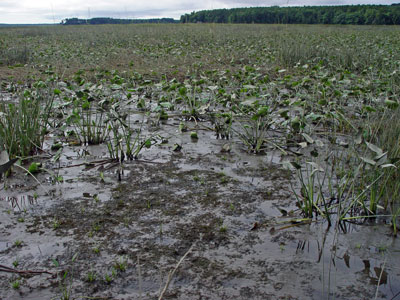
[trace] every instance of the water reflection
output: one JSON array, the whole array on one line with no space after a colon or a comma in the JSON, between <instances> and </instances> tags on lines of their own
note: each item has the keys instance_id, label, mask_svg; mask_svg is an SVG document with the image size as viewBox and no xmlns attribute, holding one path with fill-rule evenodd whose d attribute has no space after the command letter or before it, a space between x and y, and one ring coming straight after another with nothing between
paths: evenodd
<instances>
[{"instance_id":1,"label":"water reflection","mask_svg":"<svg viewBox=\"0 0 400 300\"><path fill-rule=\"evenodd\" d=\"M382 252L373 247L363 249L370 253L371 258L364 258L369 255L363 252L363 258L354 253L359 253L360 249L356 250L348 248L344 248L343 245L336 240L333 241L334 237L332 233L325 232L321 239L313 240L297 240L297 244L295 244L295 254L309 257L321 266L322 277L321 278L323 286L332 286L332 278L337 277L331 275L344 274L354 274L354 280L360 279L376 288L381 293L390 299L397 299L396 297L400 296L400 282L396 270L397 266L392 263L386 263L396 258L390 256L397 255L389 250ZM381 260L376 257L377 252L382 254Z\"/></svg>"},{"instance_id":2,"label":"water reflection","mask_svg":"<svg viewBox=\"0 0 400 300\"><path fill-rule=\"evenodd\" d=\"M14 210L15 211L25 211L37 204L37 198L30 195L23 195L19 196L8 196L4 198L1 199L7 201Z\"/></svg>"}]
</instances>

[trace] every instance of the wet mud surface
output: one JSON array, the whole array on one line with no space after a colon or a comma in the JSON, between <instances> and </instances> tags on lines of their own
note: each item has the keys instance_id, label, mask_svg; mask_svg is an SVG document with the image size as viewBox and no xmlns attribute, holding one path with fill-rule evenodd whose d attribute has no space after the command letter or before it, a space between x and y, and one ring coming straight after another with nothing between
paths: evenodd
<instances>
[{"instance_id":1,"label":"wet mud surface","mask_svg":"<svg viewBox=\"0 0 400 300\"><path fill-rule=\"evenodd\" d=\"M327 226L324 220L305 224L295 220L301 219L290 184L294 179L289 171L283 168L278 154L250 155L232 143L230 152L223 151L231 141L217 139L208 131L199 131L199 139L195 141L186 133L168 136L169 141L145 151L136 161L125 161L122 166L102 160L106 155L106 149L99 146L87 147L82 157L80 148L66 147L58 165L42 163L50 171L37 174L40 184L20 170L15 169L12 175L1 182L0 201L0 264L21 271L47 271L41 274L0 272L0 299L114 299L157 299L166 284L169 274L192 246L191 251L179 265L164 295L165 299L400 299L400 241L393 237L389 227L376 221L360 226L349 225L347 232ZM52 183L49 175L56 172L65 180L60 183ZM180 151L173 151L176 142L183 146ZM19 287L12 286L17 280Z\"/></svg>"}]
</instances>

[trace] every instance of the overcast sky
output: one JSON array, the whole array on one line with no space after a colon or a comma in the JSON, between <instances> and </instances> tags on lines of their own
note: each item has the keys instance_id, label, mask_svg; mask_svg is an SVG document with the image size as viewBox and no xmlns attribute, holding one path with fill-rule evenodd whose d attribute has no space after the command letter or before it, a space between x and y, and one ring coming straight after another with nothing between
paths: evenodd
<instances>
[{"instance_id":1,"label":"overcast sky","mask_svg":"<svg viewBox=\"0 0 400 300\"><path fill-rule=\"evenodd\" d=\"M171 17L177 19L183 14L206 9L260 6L270 6L274 5L285 6L323 5L372 4L386 4L399 3L400 0L272 0L268 1L254 0L247 1L241 0L205 0L201 1L173 0L84 0L0 0L0 23L19 24L50 23L59 23L62 19L74 17L83 18L103 17L124 18L148 18Z\"/></svg>"}]
</instances>

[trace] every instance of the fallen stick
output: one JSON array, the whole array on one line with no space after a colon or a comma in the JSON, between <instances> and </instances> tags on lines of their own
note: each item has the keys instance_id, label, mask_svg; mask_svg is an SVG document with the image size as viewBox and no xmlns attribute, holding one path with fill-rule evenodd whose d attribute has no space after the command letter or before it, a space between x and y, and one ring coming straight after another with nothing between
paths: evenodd
<instances>
[{"instance_id":1,"label":"fallen stick","mask_svg":"<svg viewBox=\"0 0 400 300\"><path fill-rule=\"evenodd\" d=\"M82 166L87 166L94 165L94 167L108 163L113 161L115 159L104 159L106 160L101 160L89 162L79 163L80 164L71 165L60 167L59 168L59 169L72 168Z\"/></svg>"},{"instance_id":2,"label":"fallen stick","mask_svg":"<svg viewBox=\"0 0 400 300\"><path fill-rule=\"evenodd\" d=\"M171 282L174 275L179 267L182 263L186 257L192 250L194 246L194 243L189 249L182 257L179 261L177 265L175 267L169 274L167 279L166 284L159 297L158 300L162 300L162 299L168 288L170 283Z\"/></svg>"},{"instance_id":3,"label":"fallen stick","mask_svg":"<svg viewBox=\"0 0 400 300\"><path fill-rule=\"evenodd\" d=\"M0 265L0 272L4 272L20 274L29 274L33 275L44 274L54 275L55 274L49 271L36 270L18 270L2 265Z\"/></svg>"}]
</instances>

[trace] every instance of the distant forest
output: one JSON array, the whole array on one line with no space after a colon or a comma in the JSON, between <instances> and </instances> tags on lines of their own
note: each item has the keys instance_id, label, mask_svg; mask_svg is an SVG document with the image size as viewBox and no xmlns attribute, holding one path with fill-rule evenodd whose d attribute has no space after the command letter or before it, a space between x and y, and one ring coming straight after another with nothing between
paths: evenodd
<instances>
[{"instance_id":1,"label":"distant forest","mask_svg":"<svg viewBox=\"0 0 400 300\"><path fill-rule=\"evenodd\" d=\"M225 9L205 10L182 15L180 19L181 23L195 23L199 22L210 23L255 23L278 24L342 24L365 25L400 25L400 3L389 5L357 5L335 6L315 6L293 7L261 7L243 8Z\"/></svg>"},{"instance_id":2,"label":"distant forest","mask_svg":"<svg viewBox=\"0 0 400 300\"><path fill-rule=\"evenodd\" d=\"M97 18L86 19L72 18L68 18L64 20L62 20L61 24L64 25L83 25L90 24L88 25L110 24L129 24L152 23L179 23L179 21L175 20L172 18L165 18L143 19L117 19L104 17L101 17Z\"/></svg>"},{"instance_id":3,"label":"distant forest","mask_svg":"<svg viewBox=\"0 0 400 300\"><path fill-rule=\"evenodd\" d=\"M400 3L389 5L356 5L334 6L315 6L293 7L278 7L280 6L224 9L205 10L182 15L179 21L169 18L139 19L117 19L104 17L87 19L71 18L67 18L60 23L63 25L83 25L88 24L92 25L103 24L127 24L150 23L245 23L284 24L342 24L365 25L400 25Z\"/></svg>"}]
</instances>

